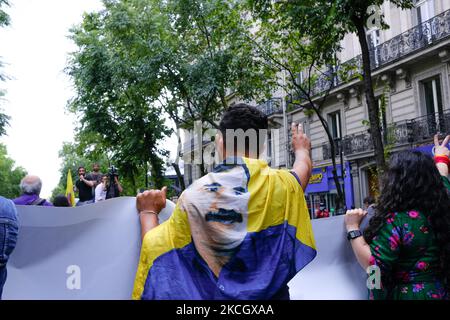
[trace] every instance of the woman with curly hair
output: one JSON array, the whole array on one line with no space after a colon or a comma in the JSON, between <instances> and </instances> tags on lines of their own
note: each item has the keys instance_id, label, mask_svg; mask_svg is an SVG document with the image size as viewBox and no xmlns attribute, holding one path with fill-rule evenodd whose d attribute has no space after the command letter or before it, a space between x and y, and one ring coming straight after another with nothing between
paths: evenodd
<instances>
[{"instance_id":1,"label":"woman with curly hair","mask_svg":"<svg viewBox=\"0 0 450 320\"><path fill-rule=\"evenodd\" d=\"M349 239L358 261L365 271L370 266L378 266L381 277L381 285L369 290L369 299L392 299L396 300L417 299L448 299L450 290L450 199L441 176L432 158L418 151L405 151L393 155L384 177L383 185L375 213L362 237L359 229L361 221L367 212L360 209L346 211L345 221Z\"/></svg>"}]
</instances>

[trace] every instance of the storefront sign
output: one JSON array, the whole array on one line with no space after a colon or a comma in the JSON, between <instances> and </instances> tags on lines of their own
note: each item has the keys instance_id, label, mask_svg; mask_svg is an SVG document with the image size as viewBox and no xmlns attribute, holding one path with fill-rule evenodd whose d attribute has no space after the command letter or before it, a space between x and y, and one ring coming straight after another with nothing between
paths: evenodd
<instances>
[{"instance_id":1,"label":"storefront sign","mask_svg":"<svg viewBox=\"0 0 450 320\"><path fill-rule=\"evenodd\" d=\"M310 177L309 184L314 184L321 183L323 179L323 174L321 173L316 173L318 174L314 174Z\"/></svg>"},{"instance_id":2,"label":"storefront sign","mask_svg":"<svg viewBox=\"0 0 450 320\"><path fill-rule=\"evenodd\" d=\"M314 168L309 183L308 187L306 189L306 194L327 193L332 191L336 192L336 188L333 176L333 166L328 166L326 167ZM353 188L349 162L345 162L345 170L344 185L346 202L346 206L349 208L354 205ZM341 166L337 164L337 175L342 182L341 170Z\"/></svg>"}]
</instances>

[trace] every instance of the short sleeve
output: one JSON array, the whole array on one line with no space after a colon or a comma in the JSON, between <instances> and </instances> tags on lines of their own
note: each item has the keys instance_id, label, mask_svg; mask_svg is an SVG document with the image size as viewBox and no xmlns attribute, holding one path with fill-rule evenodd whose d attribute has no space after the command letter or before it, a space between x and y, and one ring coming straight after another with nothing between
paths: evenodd
<instances>
[{"instance_id":1,"label":"short sleeve","mask_svg":"<svg viewBox=\"0 0 450 320\"><path fill-rule=\"evenodd\" d=\"M290 172L295 178L299 184L302 189L303 189L303 185L302 187L301 181L297 174L293 171L290 171Z\"/></svg>"}]
</instances>

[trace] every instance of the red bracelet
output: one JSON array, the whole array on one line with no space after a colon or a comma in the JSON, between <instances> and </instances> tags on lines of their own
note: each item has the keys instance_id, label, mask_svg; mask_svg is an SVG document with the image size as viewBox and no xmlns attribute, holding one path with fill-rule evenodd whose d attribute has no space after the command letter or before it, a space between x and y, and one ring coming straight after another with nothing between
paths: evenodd
<instances>
[{"instance_id":1,"label":"red bracelet","mask_svg":"<svg viewBox=\"0 0 450 320\"><path fill-rule=\"evenodd\" d=\"M445 156L436 156L435 155L434 160L436 164L439 163L445 163L449 168L450 166L450 161L449 157Z\"/></svg>"}]
</instances>

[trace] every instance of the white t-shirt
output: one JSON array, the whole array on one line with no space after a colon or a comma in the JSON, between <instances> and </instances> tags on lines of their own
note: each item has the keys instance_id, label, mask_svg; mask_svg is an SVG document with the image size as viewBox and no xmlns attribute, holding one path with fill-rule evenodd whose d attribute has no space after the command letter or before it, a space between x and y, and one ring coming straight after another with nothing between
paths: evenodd
<instances>
[{"instance_id":1,"label":"white t-shirt","mask_svg":"<svg viewBox=\"0 0 450 320\"><path fill-rule=\"evenodd\" d=\"M95 189L95 202L97 202L102 201L106 199L106 196L107 192L103 183L100 183Z\"/></svg>"}]
</instances>

